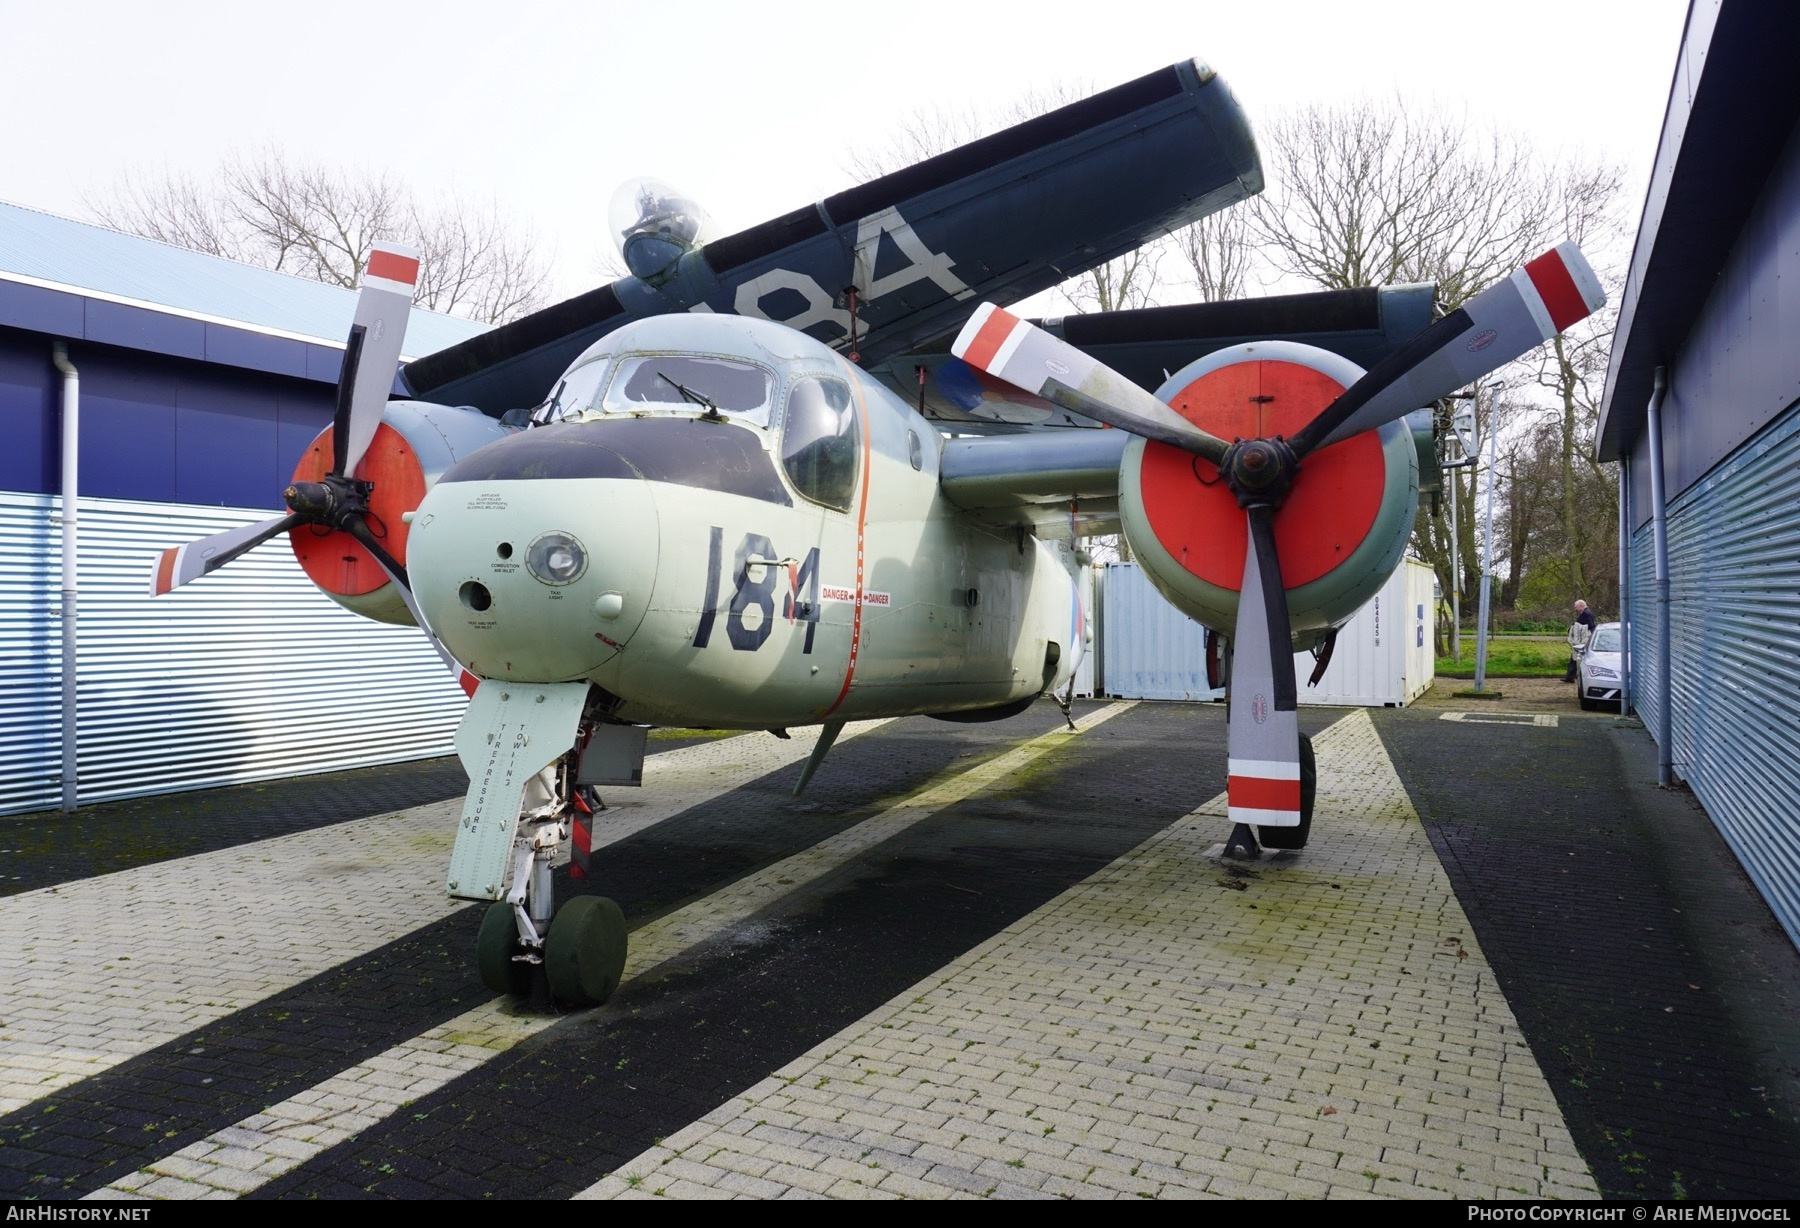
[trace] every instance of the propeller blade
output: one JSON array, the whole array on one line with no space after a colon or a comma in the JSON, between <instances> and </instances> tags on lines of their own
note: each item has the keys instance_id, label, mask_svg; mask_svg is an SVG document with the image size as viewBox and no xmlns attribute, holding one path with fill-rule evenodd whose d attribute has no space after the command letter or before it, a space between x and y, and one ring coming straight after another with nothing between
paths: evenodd
<instances>
[{"instance_id":1,"label":"propeller blade","mask_svg":"<svg viewBox=\"0 0 1800 1228\"><path fill-rule=\"evenodd\" d=\"M1144 389L1072 346L989 302L981 305L953 342L952 353L967 363L1057 405L1137 435L1171 445L1218 462L1225 454L1227 443L1197 427Z\"/></svg>"},{"instance_id":2,"label":"propeller blade","mask_svg":"<svg viewBox=\"0 0 1800 1228\"><path fill-rule=\"evenodd\" d=\"M1565 242L1479 293L1375 365L1289 441L1297 456L1402 416L1481 378L1562 332L1604 305L1606 297L1588 262L1573 242Z\"/></svg>"},{"instance_id":3,"label":"propeller blade","mask_svg":"<svg viewBox=\"0 0 1800 1228\"><path fill-rule=\"evenodd\" d=\"M303 517L291 512L285 516L229 530L179 546L165 549L159 553L150 578L149 595L153 597L165 594L180 586L218 569L271 538L302 522Z\"/></svg>"},{"instance_id":4,"label":"propeller blade","mask_svg":"<svg viewBox=\"0 0 1800 1228\"><path fill-rule=\"evenodd\" d=\"M334 422L334 474L350 476L372 440L394 382L410 316L413 290L420 269L417 249L379 241L372 248L361 279L357 306L340 378L337 413Z\"/></svg>"},{"instance_id":5,"label":"propeller blade","mask_svg":"<svg viewBox=\"0 0 1800 1228\"><path fill-rule=\"evenodd\" d=\"M1301 821L1301 800L1297 700L1286 593L1281 577L1272 525L1273 509L1264 503L1247 507L1248 543L1234 631L1229 689L1228 770L1228 817L1232 822L1264 826L1298 826Z\"/></svg>"},{"instance_id":6,"label":"propeller blade","mask_svg":"<svg viewBox=\"0 0 1800 1228\"><path fill-rule=\"evenodd\" d=\"M352 520L350 531L370 552L389 577L417 625L466 694L472 696L480 680L457 661L430 627L412 593L405 570L378 542L360 519Z\"/></svg>"}]
</instances>

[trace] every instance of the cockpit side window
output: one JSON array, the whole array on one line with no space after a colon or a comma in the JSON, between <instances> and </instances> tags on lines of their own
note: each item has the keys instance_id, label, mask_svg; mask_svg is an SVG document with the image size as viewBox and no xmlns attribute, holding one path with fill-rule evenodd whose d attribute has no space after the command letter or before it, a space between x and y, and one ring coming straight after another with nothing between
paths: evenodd
<instances>
[{"instance_id":1,"label":"cockpit side window","mask_svg":"<svg viewBox=\"0 0 1800 1228\"><path fill-rule=\"evenodd\" d=\"M781 446L783 466L798 492L807 499L841 511L849 510L858 472L857 423L849 387L840 380L810 377L800 379L788 394Z\"/></svg>"},{"instance_id":2,"label":"cockpit side window","mask_svg":"<svg viewBox=\"0 0 1800 1228\"><path fill-rule=\"evenodd\" d=\"M591 406L598 395L610 362L610 355L602 355L579 364L568 371L551 391L550 397L534 412L533 419L541 425L578 415Z\"/></svg>"},{"instance_id":3,"label":"cockpit side window","mask_svg":"<svg viewBox=\"0 0 1800 1228\"><path fill-rule=\"evenodd\" d=\"M662 354L629 357L621 362L605 398L604 407L611 412L627 412L649 408L710 410L765 426L769 423L773 381L770 371L752 363L702 355Z\"/></svg>"}]
</instances>

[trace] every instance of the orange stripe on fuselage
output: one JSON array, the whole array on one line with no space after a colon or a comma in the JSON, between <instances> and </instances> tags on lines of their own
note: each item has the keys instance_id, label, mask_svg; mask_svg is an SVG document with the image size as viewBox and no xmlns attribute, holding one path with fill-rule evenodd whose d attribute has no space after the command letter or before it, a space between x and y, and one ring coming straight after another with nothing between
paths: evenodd
<instances>
[{"instance_id":1,"label":"orange stripe on fuselage","mask_svg":"<svg viewBox=\"0 0 1800 1228\"><path fill-rule=\"evenodd\" d=\"M828 716L841 705L852 685L860 642L860 628L863 606L865 571L865 534L869 487L871 478L869 421L868 412L856 371L852 367L850 382L858 403L862 440L862 481L858 504L856 536L855 585L851 639L845 676L838 695L822 715Z\"/></svg>"}]
</instances>

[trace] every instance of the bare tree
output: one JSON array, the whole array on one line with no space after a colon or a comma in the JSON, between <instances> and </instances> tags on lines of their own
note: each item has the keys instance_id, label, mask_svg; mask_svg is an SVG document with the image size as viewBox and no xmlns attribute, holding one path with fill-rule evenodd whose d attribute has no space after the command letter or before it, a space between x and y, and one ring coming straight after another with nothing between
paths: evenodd
<instances>
[{"instance_id":1,"label":"bare tree","mask_svg":"<svg viewBox=\"0 0 1800 1228\"><path fill-rule=\"evenodd\" d=\"M1200 300L1210 302L1239 298L1245 295L1255 254L1249 231L1249 211L1241 206L1211 214L1174 233L1172 240L1174 248L1189 269Z\"/></svg>"},{"instance_id":2,"label":"bare tree","mask_svg":"<svg viewBox=\"0 0 1800 1228\"><path fill-rule=\"evenodd\" d=\"M1557 184L1565 232L1595 254L1597 269L1608 294L1608 306L1557 336L1539 364L1537 382L1554 396L1560 467L1560 514L1566 603L1580 596L1601 609L1613 608L1589 588L1598 579L1587 565L1595 541L1616 541L1617 490L1592 455L1607 362L1617 318L1622 279L1612 258L1621 249L1626 227L1617 207L1622 191L1621 176L1615 167L1571 167ZM1616 572L1616 554L1609 554L1601 564L1602 573Z\"/></svg>"},{"instance_id":3,"label":"bare tree","mask_svg":"<svg viewBox=\"0 0 1800 1228\"><path fill-rule=\"evenodd\" d=\"M427 205L387 174L356 176L316 164L297 163L273 149L225 157L211 183L168 171L158 175L126 175L108 195L87 202L92 213L106 226L187 248L344 287L355 286L375 240L391 240L418 246L422 267L413 298L423 307L484 322L503 322L535 309L545 300L550 270L535 235L508 222L494 202L478 206L453 196Z\"/></svg>"},{"instance_id":4,"label":"bare tree","mask_svg":"<svg viewBox=\"0 0 1800 1228\"><path fill-rule=\"evenodd\" d=\"M1160 262L1165 244L1158 243L1146 245L1100 265L1061 285L1060 292L1077 310L1106 312L1153 306L1160 277Z\"/></svg>"},{"instance_id":5,"label":"bare tree","mask_svg":"<svg viewBox=\"0 0 1800 1228\"><path fill-rule=\"evenodd\" d=\"M1250 203L1251 227L1265 258L1281 272L1326 289L1434 281L1445 308L1453 307L1546 246L1561 219L1549 179L1523 140L1500 132L1472 132L1466 120L1396 100L1382 103L1366 98L1337 106L1315 105L1281 115L1262 127L1261 149L1270 189Z\"/></svg>"}]
</instances>

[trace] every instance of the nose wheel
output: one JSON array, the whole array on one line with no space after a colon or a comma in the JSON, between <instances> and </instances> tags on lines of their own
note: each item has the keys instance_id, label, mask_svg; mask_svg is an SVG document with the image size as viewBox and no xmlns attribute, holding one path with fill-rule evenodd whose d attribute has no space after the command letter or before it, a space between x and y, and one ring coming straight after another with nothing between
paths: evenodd
<instances>
[{"instance_id":1,"label":"nose wheel","mask_svg":"<svg viewBox=\"0 0 1800 1228\"><path fill-rule=\"evenodd\" d=\"M597 1006L608 1000L619 984L627 956L627 935L622 911L612 899L595 896L582 896L568 901L557 911L544 945L543 960L551 992L557 1000L573 1007Z\"/></svg>"},{"instance_id":2,"label":"nose wheel","mask_svg":"<svg viewBox=\"0 0 1800 1228\"><path fill-rule=\"evenodd\" d=\"M622 976L628 948L626 925L621 909L612 899L596 896L578 896L552 912L552 869L569 861L569 824L561 819L521 818L515 845L513 885L506 898L487 907L476 939L476 962L483 984L494 993L531 997L534 1005L544 1006L543 988L563 1007L584 1008L604 1004L616 989Z\"/></svg>"},{"instance_id":3,"label":"nose wheel","mask_svg":"<svg viewBox=\"0 0 1800 1228\"><path fill-rule=\"evenodd\" d=\"M531 968L530 962L524 958L525 949L519 938L512 906L503 902L497 902L487 907L476 942L477 964L483 984L493 992L521 996L529 992Z\"/></svg>"}]
</instances>

